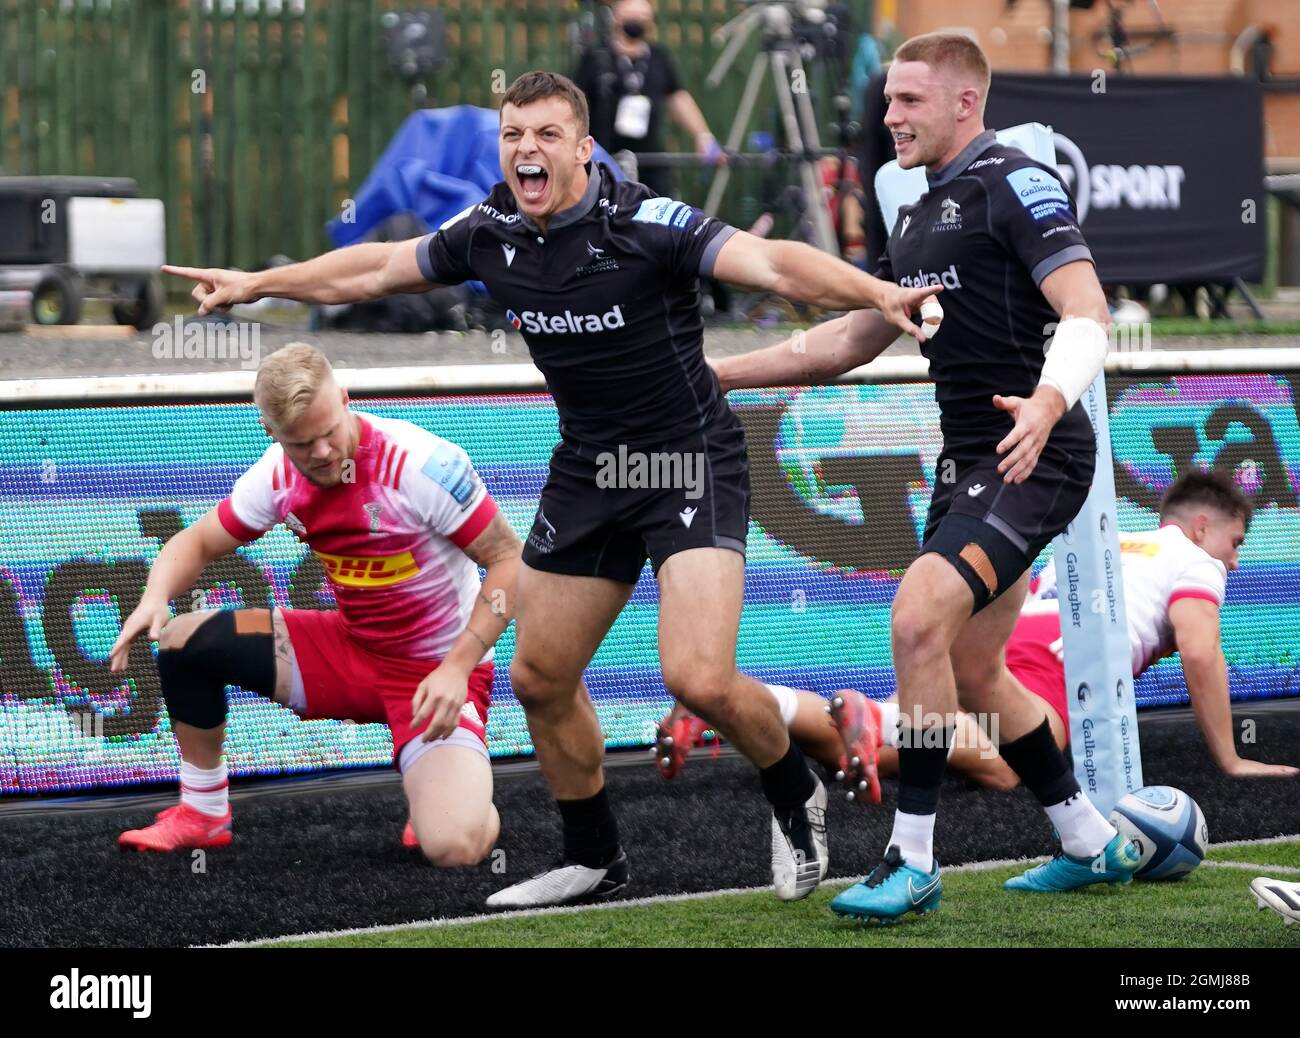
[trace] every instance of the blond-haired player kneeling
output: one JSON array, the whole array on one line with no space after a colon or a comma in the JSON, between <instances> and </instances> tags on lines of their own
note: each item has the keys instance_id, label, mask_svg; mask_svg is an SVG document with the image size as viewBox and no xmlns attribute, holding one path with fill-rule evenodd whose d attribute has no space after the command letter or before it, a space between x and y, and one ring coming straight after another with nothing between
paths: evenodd
<instances>
[{"instance_id":1,"label":"blond-haired player kneeling","mask_svg":"<svg viewBox=\"0 0 1300 1038\"><path fill-rule=\"evenodd\" d=\"M147 852L223 846L233 839L224 740L227 684L258 693L306 717L388 723L411 814L405 840L438 866L475 865L490 853L499 831L485 731L493 674L492 647L511 620L521 546L461 448L408 422L353 412L324 355L307 344L293 344L269 356L259 368L253 396L272 444L215 508L166 543L151 569L145 592L110 652L113 671L125 670L130 643L143 634L157 640L161 684L181 758L181 802L162 812L151 826L121 834L119 845ZM337 602L337 611L253 608L191 612L171 618L168 602L187 592L209 564L281 523L287 525L322 561Z\"/></svg>"}]
</instances>

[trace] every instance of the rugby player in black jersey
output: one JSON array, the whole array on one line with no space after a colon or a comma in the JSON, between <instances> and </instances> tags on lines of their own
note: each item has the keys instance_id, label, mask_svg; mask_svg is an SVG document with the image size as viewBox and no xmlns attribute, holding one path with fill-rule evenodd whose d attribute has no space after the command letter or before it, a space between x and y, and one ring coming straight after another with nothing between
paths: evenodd
<instances>
[{"instance_id":1,"label":"rugby player in black jersey","mask_svg":"<svg viewBox=\"0 0 1300 1038\"><path fill-rule=\"evenodd\" d=\"M1017 620L1034 558L1077 514L1090 489L1097 451L1091 426L1079 400L1102 367L1107 349L1108 310L1073 204L1054 170L1001 143L982 124L990 70L979 45L957 33L933 33L911 39L900 47L886 77L887 117L901 167L925 166L929 188L919 201L901 209L876 274L907 286L943 286L942 319L937 331L922 340L940 408L944 442L919 557L907 570L894 600L890 634L900 702L899 804L882 865L831 903L836 913L885 921L938 908L942 887L933 853L934 821L957 710L999 715L1000 754L1044 807L1061 838L1061 854L1006 884L1011 889L1049 891L1128 881L1137 865L1136 852L1084 796L1051 732L1042 704L1006 668L1004 648ZM713 362L725 388L821 381L875 358L896 338L896 329L877 313L862 310L819 326L801 338L798 352L788 344ZM845 745L861 745L851 721L840 718ZM1045 359L1043 341L1053 326L1056 334Z\"/></svg>"},{"instance_id":2,"label":"rugby player in black jersey","mask_svg":"<svg viewBox=\"0 0 1300 1038\"><path fill-rule=\"evenodd\" d=\"M505 181L426 239L346 247L309 261L256 273L166 267L193 280L200 314L270 295L322 303L360 300L480 279L520 331L557 404L561 436L525 550L515 606L517 641L510 682L526 713L539 764L561 811L565 856L558 866L490 897L492 907L531 907L609 896L627 884L627 864L603 782L603 739L581 675L628 598L648 555L660 590L659 647L664 683L675 697L722 732L760 768L762 788L773 809L773 878L779 898L806 897L826 873L825 792L789 738L773 697L734 666L750 496L744 436L703 356L698 278L709 276L837 310L874 306L894 331L918 332L910 316L931 291L879 280L804 244L761 240L633 182L616 182L608 169L592 163L585 97L563 76L534 71L518 78L503 98L499 148Z\"/></svg>"}]
</instances>

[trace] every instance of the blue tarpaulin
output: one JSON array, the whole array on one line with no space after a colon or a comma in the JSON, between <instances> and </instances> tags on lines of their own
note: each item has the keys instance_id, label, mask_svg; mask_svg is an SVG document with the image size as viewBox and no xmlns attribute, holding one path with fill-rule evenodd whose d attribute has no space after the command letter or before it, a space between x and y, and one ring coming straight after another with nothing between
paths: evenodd
<instances>
[{"instance_id":1,"label":"blue tarpaulin","mask_svg":"<svg viewBox=\"0 0 1300 1038\"><path fill-rule=\"evenodd\" d=\"M433 229L472 204L481 201L495 184L503 180L498 151L499 113L495 110L466 105L439 109L425 109L412 113L404 122L356 194L354 220L345 223L341 217L327 223L327 232L338 247L355 243L390 216L403 211L414 211ZM622 175L606 152L597 144L592 159L608 164L620 180Z\"/></svg>"}]
</instances>

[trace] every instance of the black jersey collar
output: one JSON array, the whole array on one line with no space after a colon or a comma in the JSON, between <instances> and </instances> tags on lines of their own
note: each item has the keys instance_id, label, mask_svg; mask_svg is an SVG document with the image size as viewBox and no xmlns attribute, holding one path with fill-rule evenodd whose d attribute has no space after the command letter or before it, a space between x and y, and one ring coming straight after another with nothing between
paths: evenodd
<instances>
[{"instance_id":1,"label":"black jersey collar","mask_svg":"<svg viewBox=\"0 0 1300 1038\"><path fill-rule=\"evenodd\" d=\"M588 163L589 182L583 196L577 204L553 215L548 224L548 233L576 222L585 216L595 206L600 195L602 179L600 165L593 161ZM537 225L521 212L521 223L530 230L538 231Z\"/></svg>"},{"instance_id":2,"label":"black jersey collar","mask_svg":"<svg viewBox=\"0 0 1300 1038\"><path fill-rule=\"evenodd\" d=\"M950 163L938 170L932 171L927 167L926 176L930 188L938 187L952 180L962 172L983 152L996 143L996 132L992 130L985 130L973 139Z\"/></svg>"}]
</instances>

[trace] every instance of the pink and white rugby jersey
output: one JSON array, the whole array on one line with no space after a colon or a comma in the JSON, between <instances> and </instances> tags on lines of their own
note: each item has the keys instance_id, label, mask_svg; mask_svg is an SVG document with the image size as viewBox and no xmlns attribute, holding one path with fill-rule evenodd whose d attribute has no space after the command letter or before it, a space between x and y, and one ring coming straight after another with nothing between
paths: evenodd
<instances>
[{"instance_id":1,"label":"pink and white rugby jersey","mask_svg":"<svg viewBox=\"0 0 1300 1038\"><path fill-rule=\"evenodd\" d=\"M1136 677L1158 660L1176 651L1176 644L1169 616L1169 605L1182 598L1201 598L1221 606L1224 599L1227 574L1226 567L1189 539L1176 524L1168 523L1153 532L1120 535L1121 565L1133 673ZM1058 598L1054 559L1031 585L1031 602Z\"/></svg>"},{"instance_id":2,"label":"pink and white rugby jersey","mask_svg":"<svg viewBox=\"0 0 1300 1038\"><path fill-rule=\"evenodd\" d=\"M303 477L275 442L237 481L229 497L218 504L218 516L230 535L249 542L282 521L300 537L325 566L348 635L377 654L419 659L444 657L464 629L481 586L477 566L461 551L483 531L498 510L462 448L409 422L356 413L361 426L352 481L322 489Z\"/></svg>"}]
</instances>

